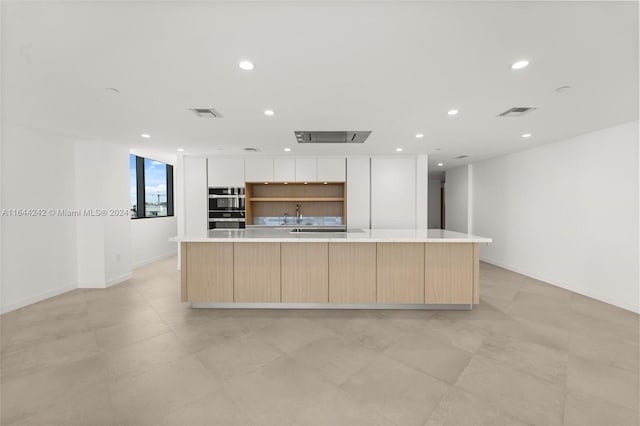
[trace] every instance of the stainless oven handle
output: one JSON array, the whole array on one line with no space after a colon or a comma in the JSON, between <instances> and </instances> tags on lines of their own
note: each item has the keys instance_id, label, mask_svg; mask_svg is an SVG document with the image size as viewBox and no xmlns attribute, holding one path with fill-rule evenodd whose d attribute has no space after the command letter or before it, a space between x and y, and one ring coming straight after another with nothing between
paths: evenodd
<instances>
[{"instance_id":1,"label":"stainless oven handle","mask_svg":"<svg viewBox=\"0 0 640 426\"><path fill-rule=\"evenodd\" d=\"M209 194L208 198L245 198L245 194L225 195Z\"/></svg>"},{"instance_id":2,"label":"stainless oven handle","mask_svg":"<svg viewBox=\"0 0 640 426\"><path fill-rule=\"evenodd\" d=\"M209 218L209 222L245 222L245 219L243 218Z\"/></svg>"}]
</instances>

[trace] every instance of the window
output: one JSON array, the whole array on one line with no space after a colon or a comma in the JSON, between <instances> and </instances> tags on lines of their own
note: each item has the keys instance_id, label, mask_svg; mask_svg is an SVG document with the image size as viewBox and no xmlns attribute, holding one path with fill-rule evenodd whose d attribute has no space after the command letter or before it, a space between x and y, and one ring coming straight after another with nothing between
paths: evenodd
<instances>
[{"instance_id":1,"label":"window","mask_svg":"<svg viewBox=\"0 0 640 426\"><path fill-rule=\"evenodd\" d=\"M130 192L131 218L145 218L173 216L173 166L158 161L137 156L132 154L130 158Z\"/></svg>"}]
</instances>

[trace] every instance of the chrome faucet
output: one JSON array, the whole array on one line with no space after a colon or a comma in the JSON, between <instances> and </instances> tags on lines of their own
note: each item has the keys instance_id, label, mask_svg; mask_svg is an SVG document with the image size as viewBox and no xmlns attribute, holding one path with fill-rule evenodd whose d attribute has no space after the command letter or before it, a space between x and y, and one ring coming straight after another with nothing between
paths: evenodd
<instances>
[{"instance_id":1,"label":"chrome faucet","mask_svg":"<svg viewBox=\"0 0 640 426\"><path fill-rule=\"evenodd\" d=\"M285 212L283 215L283 220L282 225L286 225L287 224L287 220L288 214Z\"/></svg>"},{"instance_id":2,"label":"chrome faucet","mask_svg":"<svg viewBox=\"0 0 640 426\"><path fill-rule=\"evenodd\" d=\"M296 204L296 224L300 225L302 217L300 209L300 205L298 204Z\"/></svg>"}]
</instances>

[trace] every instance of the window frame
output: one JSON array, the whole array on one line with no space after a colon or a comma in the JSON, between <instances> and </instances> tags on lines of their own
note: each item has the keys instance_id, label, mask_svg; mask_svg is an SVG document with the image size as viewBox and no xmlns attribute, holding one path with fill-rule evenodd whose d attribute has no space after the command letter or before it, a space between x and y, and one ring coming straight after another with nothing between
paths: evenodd
<instances>
[{"instance_id":1,"label":"window frame","mask_svg":"<svg viewBox=\"0 0 640 426\"><path fill-rule=\"evenodd\" d=\"M139 156L134 154L129 154L135 156L136 162L136 217L130 217L131 220L157 218L174 217L174 199L173 170L173 166L167 163L162 162L166 167L167 208L167 216L146 216L145 171L144 163L145 159L156 161L149 158Z\"/></svg>"}]
</instances>

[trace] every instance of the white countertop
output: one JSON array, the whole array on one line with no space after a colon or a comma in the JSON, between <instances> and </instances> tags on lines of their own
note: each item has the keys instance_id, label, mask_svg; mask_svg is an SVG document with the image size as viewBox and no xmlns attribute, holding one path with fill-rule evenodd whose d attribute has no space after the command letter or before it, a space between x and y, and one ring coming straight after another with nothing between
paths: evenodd
<instances>
[{"instance_id":1,"label":"white countertop","mask_svg":"<svg viewBox=\"0 0 640 426\"><path fill-rule=\"evenodd\" d=\"M414 242L443 243L490 243L493 239L484 237L438 229L350 229L346 232L338 233L290 233L291 229L263 228L253 228L241 230L212 230L205 234L197 236L178 236L170 239L176 242L372 242Z\"/></svg>"}]
</instances>

